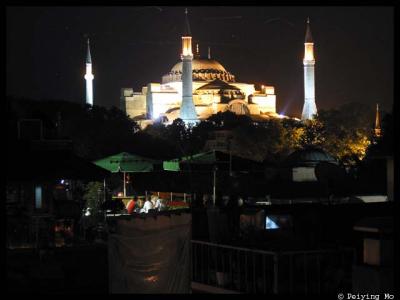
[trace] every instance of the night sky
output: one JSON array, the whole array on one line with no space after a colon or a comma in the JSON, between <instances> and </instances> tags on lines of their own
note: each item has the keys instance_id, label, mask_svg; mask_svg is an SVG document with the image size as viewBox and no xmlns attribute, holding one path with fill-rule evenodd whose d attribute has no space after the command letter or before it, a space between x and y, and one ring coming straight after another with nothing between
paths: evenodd
<instances>
[{"instance_id":1,"label":"night sky","mask_svg":"<svg viewBox=\"0 0 400 300\"><path fill-rule=\"evenodd\" d=\"M373 106L379 101L382 110L391 111L393 103L393 8L388 7L189 7L189 17L194 43L199 42L201 55L207 55L207 47L211 46L211 56L218 61L241 82L274 85L277 98L277 112L300 117L303 101L303 68L302 64L306 17L310 16L316 60L316 101L318 109L329 109L344 103L356 101ZM37 99L61 99L84 103L85 89L83 76L85 71L86 37L90 36L94 78L94 104L118 107L121 87L131 87L138 91L149 82L161 82L161 76L167 73L180 58L181 41L184 13L184 7L7 7L7 95L20 96Z\"/></svg>"}]
</instances>

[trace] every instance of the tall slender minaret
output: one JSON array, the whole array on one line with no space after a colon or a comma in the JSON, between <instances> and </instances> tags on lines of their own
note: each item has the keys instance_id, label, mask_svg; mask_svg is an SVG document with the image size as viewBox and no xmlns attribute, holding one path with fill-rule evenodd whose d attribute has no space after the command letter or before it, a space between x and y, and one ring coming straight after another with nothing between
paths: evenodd
<instances>
[{"instance_id":1,"label":"tall slender minaret","mask_svg":"<svg viewBox=\"0 0 400 300\"><path fill-rule=\"evenodd\" d=\"M84 77L86 81L86 104L93 105L93 81L94 77L92 73L92 63L90 50L89 37L87 40L87 47L86 66L86 73Z\"/></svg>"},{"instance_id":2,"label":"tall slender minaret","mask_svg":"<svg viewBox=\"0 0 400 300\"><path fill-rule=\"evenodd\" d=\"M379 108L379 104L377 104L376 107L376 112L375 127L374 129L375 137L381 137L381 132L380 117Z\"/></svg>"},{"instance_id":3,"label":"tall slender minaret","mask_svg":"<svg viewBox=\"0 0 400 300\"><path fill-rule=\"evenodd\" d=\"M314 54L314 45L311 33L310 24L309 18L307 18L307 24L304 47L305 47L303 63L304 67L304 104L302 114L302 120L314 119L312 118L317 113L317 109L315 101L315 88L314 67L315 63Z\"/></svg>"},{"instance_id":4,"label":"tall slender minaret","mask_svg":"<svg viewBox=\"0 0 400 300\"><path fill-rule=\"evenodd\" d=\"M196 52L194 56L196 59L199 59L200 57L199 45L200 44L196 43Z\"/></svg>"},{"instance_id":5,"label":"tall slender minaret","mask_svg":"<svg viewBox=\"0 0 400 300\"><path fill-rule=\"evenodd\" d=\"M181 56L182 62L182 101L180 109L180 118L186 123L194 123L198 121L196 112L193 100L192 91L192 61L193 57L192 48L192 40L188 18L188 12L186 8L185 13L185 21L184 32L182 38L182 52Z\"/></svg>"}]
</instances>

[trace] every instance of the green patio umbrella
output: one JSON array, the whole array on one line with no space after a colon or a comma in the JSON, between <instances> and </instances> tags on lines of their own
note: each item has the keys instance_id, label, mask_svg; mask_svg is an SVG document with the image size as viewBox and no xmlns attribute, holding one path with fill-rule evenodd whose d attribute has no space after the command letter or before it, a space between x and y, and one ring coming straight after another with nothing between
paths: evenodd
<instances>
[{"instance_id":1,"label":"green patio umbrella","mask_svg":"<svg viewBox=\"0 0 400 300\"><path fill-rule=\"evenodd\" d=\"M218 151L210 151L206 152L200 153L197 154L163 162L163 166L164 170L173 171L180 171L186 168L183 166L188 164L193 165L198 165L208 166L212 168L213 174L213 200L214 206L216 199L216 179L217 165L228 163L229 165L231 162L231 155Z\"/></svg>"},{"instance_id":2,"label":"green patio umbrella","mask_svg":"<svg viewBox=\"0 0 400 300\"><path fill-rule=\"evenodd\" d=\"M162 162L164 170L177 172L182 171L207 171L213 173L213 200L215 205L216 194L217 170L223 171L226 170L231 174L232 170L241 171L249 171L261 164L258 163L258 162L233 155L231 153L227 153L220 151L213 150L192 155Z\"/></svg>"},{"instance_id":3,"label":"green patio umbrella","mask_svg":"<svg viewBox=\"0 0 400 300\"><path fill-rule=\"evenodd\" d=\"M171 171L180 171L186 168L183 166L188 164L195 165L213 165L223 163L229 163L229 155L218 151L209 151L200 153L171 160L163 162L163 166L164 170ZM221 155L228 156L222 158Z\"/></svg>"},{"instance_id":4,"label":"green patio umbrella","mask_svg":"<svg viewBox=\"0 0 400 300\"><path fill-rule=\"evenodd\" d=\"M132 154L125 152L121 152L121 153L114 155L98 160L94 161L94 164L107 170L114 173L122 172L124 177L124 198L126 195L126 181L125 177L126 173L130 173L149 172L154 171L157 165L161 165L161 161L156 160Z\"/></svg>"}]
</instances>

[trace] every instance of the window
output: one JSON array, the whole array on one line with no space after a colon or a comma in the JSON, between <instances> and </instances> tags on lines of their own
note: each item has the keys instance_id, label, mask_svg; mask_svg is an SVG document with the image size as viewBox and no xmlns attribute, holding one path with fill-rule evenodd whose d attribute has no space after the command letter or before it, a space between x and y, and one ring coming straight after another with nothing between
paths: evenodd
<instances>
[{"instance_id":1,"label":"window","mask_svg":"<svg viewBox=\"0 0 400 300\"><path fill-rule=\"evenodd\" d=\"M265 229L269 230L272 229L287 229L292 228L292 219L290 215L267 215L265 219Z\"/></svg>"},{"instance_id":2,"label":"window","mask_svg":"<svg viewBox=\"0 0 400 300\"><path fill-rule=\"evenodd\" d=\"M42 187L40 186L36 186L35 189L35 208L37 209L41 209L42 207Z\"/></svg>"},{"instance_id":3,"label":"window","mask_svg":"<svg viewBox=\"0 0 400 300\"><path fill-rule=\"evenodd\" d=\"M266 219L266 229L278 229L279 227L273 219L267 216Z\"/></svg>"}]
</instances>

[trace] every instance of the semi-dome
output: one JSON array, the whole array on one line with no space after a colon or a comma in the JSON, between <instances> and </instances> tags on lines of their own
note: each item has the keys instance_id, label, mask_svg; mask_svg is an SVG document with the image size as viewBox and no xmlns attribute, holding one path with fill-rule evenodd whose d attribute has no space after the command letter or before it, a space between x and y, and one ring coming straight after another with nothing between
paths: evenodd
<instances>
[{"instance_id":1,"label":"semi-dome","mask_svg":"<svg viewBox=\"0 0 400 300\"><path fill-rule=\"evenodd\" d=\"M285 165L292 165L290 166L298 165L315 166L319 163L323 162L327 162L337 164L337 160L332 156L328 153L321 149L316 147L306 147L306 148L295 151L289 155L285 161Z\"/></svg>"}]
</instances>

